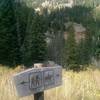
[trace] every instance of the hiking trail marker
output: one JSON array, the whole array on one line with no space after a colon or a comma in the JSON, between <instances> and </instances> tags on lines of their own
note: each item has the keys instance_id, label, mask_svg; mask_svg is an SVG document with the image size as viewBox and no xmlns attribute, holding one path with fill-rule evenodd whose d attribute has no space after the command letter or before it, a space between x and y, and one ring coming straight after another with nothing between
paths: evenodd
<instances>
[{"instance_id":1,"label":"hiking trail marker","mask_svg":"<svg viewBox=\"0 0 100 100\"><path fill-rule=\"evenodd\" d=\"M62 67L60 66L56 66L54 67L45 67L37 68L33 68L26 70L14 75L13 77L13 81L15 85L17 92L18 96L21 97L28 96L32 94L38 94L36 96L35 98L35 95L34 96L35 99L36 98L40 96L38 95L42 93L42 96L44 92L42 91L59 86L62 84ZM36 99L34 100L38 100L40 99ZM39 100L43 100L45 99L41 99Z\"/></svg>"}]
</instances>

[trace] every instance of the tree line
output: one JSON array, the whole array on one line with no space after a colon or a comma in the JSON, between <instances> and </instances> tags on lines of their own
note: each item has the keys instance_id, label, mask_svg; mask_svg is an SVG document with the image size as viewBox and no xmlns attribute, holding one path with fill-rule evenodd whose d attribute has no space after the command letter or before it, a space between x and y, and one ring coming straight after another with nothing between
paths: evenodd
<instances>
[{"instance_id":1,"label":"tree line","mask_svg":"<svg viewBox=\"0 0 100 100\"><path fill-rule=\"evenodd\" d=\"M0 2L0 62L1 64L14 66L20 64L24 64L28 66L35 62L37 62L41 61L45 59L46 47L45 36L44 34L45 30L44 25L45 25L43 20L43 16L41 16L37 13L32 8L28 8L25 3L14 2L14 0L3 0L1 1Z\"/></svg>"},{"instance_id":2,"label":"tree line","mask_svg":"<svg viewBox=\"0 0 100 100\"><path fill-rule=\"evenodd\" d=\"M99 26L100 21L94 17L93 12L93 8L89 6L88 7L79 5L75 6L72 8L64 8L60 9L52 10L48 13L48 9L40 8L42 9L40 13L36 12L33 7L29 7L23 2L16 2L13 0L4 0L0 1L0 63L6 65L15 66L20 64L24 64L26 66L30 66L34 63L38 62L42 62L48 60L52 60L62 65L66 68L70 68L71 69L80 67L80 65L85 65L91 63L91 58L95 56L95 59L99 59L100 55L100 47L99 43L100 37L99 31L100 32ZM68 27L68 29L65 28L65 22L68 23L68 22L72 22L81 23L87 30L87 32L85 40L81 40L79 44L76 43L75 39L75 35L73 30L73 26ZM47 41L46 40L48 37L46 33L48 32L51 40L51 44L47 45ZM68 31L68 35L67 40L64 40L63 36L65 31Z\"/></svg>"}]
</instances>

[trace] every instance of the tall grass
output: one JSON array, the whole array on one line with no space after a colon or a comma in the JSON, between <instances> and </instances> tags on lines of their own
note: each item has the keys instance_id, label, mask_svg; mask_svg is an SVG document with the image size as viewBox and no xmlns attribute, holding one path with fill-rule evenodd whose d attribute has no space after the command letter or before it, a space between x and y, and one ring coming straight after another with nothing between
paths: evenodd
<instances>
[{"instance_id":1,"label":"tall grass","mask_svg":"<svg viewBox=\"0 0 100 100\"><path fill-rule=\"evenodd\" d=\"M85 71L81 71L77 73L72 71L67 71L63 70L63 76L62 80L63 80L62 86L45 91L45 100L100 100L100 71L95 69L96 70L89 69ZM12 82L12 76L13 74L18 72L21 71L20 67L15 68L17 69L12 69L4 67L0 67L0 100L33 100L33 96L26 97L22 98L18 98L16 94L16 90Z\"/></svg>"}]
</instances>

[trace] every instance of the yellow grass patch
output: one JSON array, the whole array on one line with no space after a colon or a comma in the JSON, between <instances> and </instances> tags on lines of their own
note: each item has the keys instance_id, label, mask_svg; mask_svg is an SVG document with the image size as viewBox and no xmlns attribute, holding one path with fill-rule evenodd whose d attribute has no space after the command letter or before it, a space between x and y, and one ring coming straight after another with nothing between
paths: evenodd
<instances>
[{"instance_id":1,"label":"yellow grass patch","mask_svg":"<svg viewBox=\"0 0 100 100\"><path fill-rule=\"evenodd\" d=\"M100 71L96 69L95 70L89 69L85 71L75 72L71 71L67 71L63 70L63 76L62 80L63 80L62 86L45 91L45 100L100 100ZM18 72L21 71L20 67L18 67L15 69L8 68L4 67L0 67L0 100L19 100L19 99L16 95L16 90L12 82L12 76L13 74ZM21 98L20 100L33 100L33 96L28 96L30 97Z\"/></svg>"}]
</instances>

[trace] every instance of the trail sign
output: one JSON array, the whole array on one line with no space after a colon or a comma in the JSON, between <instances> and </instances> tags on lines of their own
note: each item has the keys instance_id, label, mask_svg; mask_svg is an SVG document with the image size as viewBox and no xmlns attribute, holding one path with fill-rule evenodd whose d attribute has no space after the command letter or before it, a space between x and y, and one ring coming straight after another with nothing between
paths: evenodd
<instances>
[{"instance_id":1,"label":"trail sign","mask_svg":"<svg viewBox=\"0 0 100 100\"><path fill-rule=\"evenodd\" d=\"M13 76L13 80L16 87L17 93L19 97L27 96L35 93L41 92L50 88L56 87L60 85L61 85L62 81L62 70L61 66L54 66L56 67L51 67L35 68L29 69L25 71L19 73Z\"/></svg>"}]
</instances>

